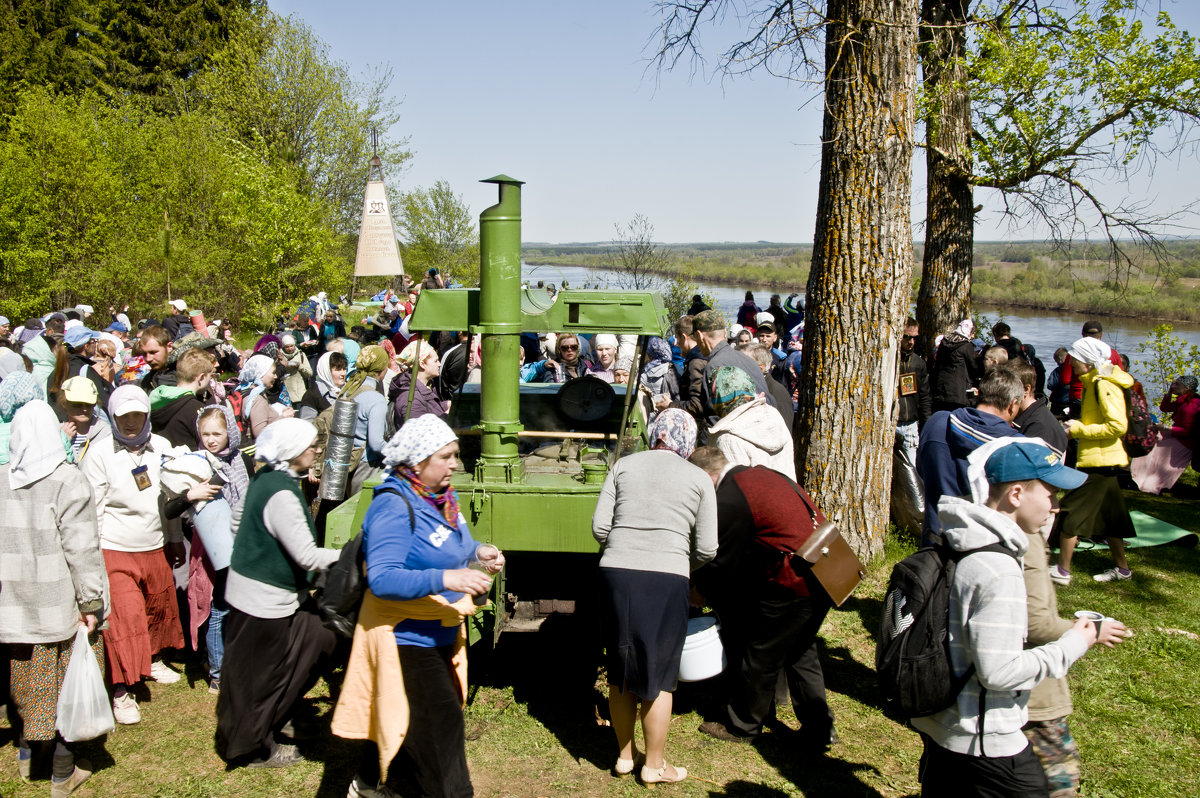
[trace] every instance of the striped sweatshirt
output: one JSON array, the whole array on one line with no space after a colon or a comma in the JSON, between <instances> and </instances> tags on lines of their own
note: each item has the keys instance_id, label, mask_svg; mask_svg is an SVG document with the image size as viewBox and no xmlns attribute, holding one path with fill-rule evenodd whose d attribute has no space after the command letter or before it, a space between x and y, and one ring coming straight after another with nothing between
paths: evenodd
<instances>
[{"instance_id":1,"label":"striped sweatshirt","mask_svg":"<svg viewBox=\"0 0 1200 798\"><path fill-rule=\"evenodd\" d=\"M912 719L911 724L943 748L959 753L992 758L1015 756L1029 744L1021 729L1027 719L1027 705L1031 689L1047 677L1063 677L1070 665L1085 654L1088 647L1083 636L1071 628L1054 641L1029 649L1023 648L1027 627L1026 593L1021 561L1029 544L1025 533L1009 518L985 506L952 497L943 497L938 507L946 541L956 551L968 551L999 542L1018 556L997 552L981 552L960 560L951 586L949 625L951 665L959 677L973 664L976 670L953 706L934 715ZM986 688L981 708L981 688Z\"/></svg>"}]
</instances>

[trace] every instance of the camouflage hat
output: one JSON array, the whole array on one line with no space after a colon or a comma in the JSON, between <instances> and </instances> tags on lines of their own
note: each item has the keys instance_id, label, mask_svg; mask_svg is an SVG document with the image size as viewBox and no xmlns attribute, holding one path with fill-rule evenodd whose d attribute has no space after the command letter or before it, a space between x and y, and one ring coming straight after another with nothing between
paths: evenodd
<instances>
[{"instance_id":1,"label":"camouflage hat","mask_svg":"<svg viewBox=\"0 0 1200 798\"><path fill-rule=\"evenodd\" d=\"M709 309L702 312L693 317L693 330L701 332L711 332L720 331L726 329L726 324L721 315L717 311Z\"/></svg>"},{"instance_id":2,"label":"camouflage hat","mask_svg":"<svg viewBox=\"0 0 1200 798\"><path fill-rule=\"evenodd\" d=\"M168 357L168 364L175 364L183 354L193 349L208 349L217 345L218 341L203 334L198 332L193 332L186 335L174 343L174 345Z\"/></svg>"}]
</instances>

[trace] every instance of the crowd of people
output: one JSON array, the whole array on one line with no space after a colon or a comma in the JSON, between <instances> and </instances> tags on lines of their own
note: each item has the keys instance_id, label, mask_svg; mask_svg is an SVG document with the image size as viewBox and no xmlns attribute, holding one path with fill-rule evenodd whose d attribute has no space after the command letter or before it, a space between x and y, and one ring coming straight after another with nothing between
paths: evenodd
<instances>
[{"instance_id":1,"label":"crowd of people","mask_svg":"<svg viewBox=\"0 0 1200 798\"><path fill-rule=\"evenodd\" d=\"M946 546L960 562L951 590L949 632L954 676L968 678L954 705L934 715L912 720L926 747L920 770L924 795L1077 795L1080 779L1080 756L1068 725L1071 707L1065 669L1097 641L1111 647L1129 634L1123 624L1107 619L1100 627L1059 619L1054 590L1071 586L1073 556L1081 540L1105 542L1114 562L1092 578L1101 584L1133 579L1124 548L1138 534L1121 491L1125 487L1156 493L1173 485L1192 459L1198 443L1196 377L1182 374L1168 386L1159 409L1170 417L1154 423L1142 387L1129 372L1129 360L1104 341L1102 324L1087 320L1078 339L1054 352L1055 368L1047 373L1032 346L1020 343L1006 322L992 327L993 346L983 345L968 318L926 343L915 320L909 318L900 343L892 498L893 521L919 535L923 546Z\"/></svg>"},{"instance_id":2,"label":"crowd of people","mask_svg":"<svg viewBox=\"0 0 1200 798\"><path fill-rule=\"evenodd\" d=\"M5 508L0 628L10 721L17 733L21 777L50 777L52 797L70 795L92 772L55 729L56 700L80 624L104 673L116 723L138 724L145 682L178 682L181 651L202 651L216 707L216 749L232 766L286 767L301 760L292 720L299 701L322 675L347 664L332 731L368 742L348 796L392 796L385 782L398 753L428 795L471 795L461 706L465 696L465 623L505 562L502 551L472 539L449 479L458 465L458 440L446 420L464 385L481 379L481 341L464 330L418 335L407 326L421 292L443 287L433 269L423 283L381 293L379 313L350 327L322 293L248 348L239 347L229 322L212 321L175 299L162 319L131 320L124 306L102 321L87 304L28 320L15 329L0 316L0 500ZM732 325L698 298L665 337L525 333L517 381L557 384L584 378L640 387L647 410L649 449L618 460L607 475L592 522L600 557L609 704L618 750L613 772L651 784L683 781L687 769L666 762L666 741L690 606L716 609L728 658L721 711L700 729L723 742L752 740L773 720L778 683L787 683L803 749L823 750L837 741L815 641L831 601L810 572L785 566L756 540L784 529L808 536L818 521L816 506L797 481L793 441L803 343L803 311L795 294L760 310L749 292ZM901 340L893 497L898 521L919 530L924 542L968 551L993 542L1011 551L973 558L950 614L955 671L976 672L955 706L918 724L927 748L921 771L927 795L948 794L949 785L986 784L1017 767L1024 787L994 794L1074 794L1079 762L1066 726L1065 669L1094 643L1119 643L1125 627L1060 621L1050 585L1068 586L1078 539L1105 539L1115 562L1096 581L1130 580L1123 541L1137 535L1119 490L1124 478L1151 492L1168 488L1192 459L1200 410L1195 376L1182 375L1169 387L1148 447L1131 461L1129 432L1140 387L1091 321L1049 374L1003 323L993 328L994 347L977 347L969 320L938 337L926 364L916 323L910 318ZM353 455L346 497L377 481L361 539L368 583L349 660L313 603L312 578L338 561L339 551L324 546L323 516L338 500L316 498L327 435L338 400L354 402ZM979 610L966 580L977 580L1004 617ZM990 643L965 632L984 622L998 624ZM1029 690L1044 679L1058 680L1045 702ZM1042 788L1032 750L1054 780ZM1029 595L1029 618L1013 607ZM634 740L639 715L645 750Z\"/></svg>"}]
</instances>

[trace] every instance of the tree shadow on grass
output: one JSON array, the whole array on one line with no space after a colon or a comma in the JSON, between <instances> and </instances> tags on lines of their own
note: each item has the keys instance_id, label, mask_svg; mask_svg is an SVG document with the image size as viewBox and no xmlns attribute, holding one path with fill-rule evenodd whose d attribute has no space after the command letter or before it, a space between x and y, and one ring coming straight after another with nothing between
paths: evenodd
<instances>
[{"instance_id":1,"label":"tree shadow on grass","mask_svg":"<svg viewBox=\"0 0 1200 798\"><path fill-rule=\"evenodd\" d=\"M829 753L807 752L798 747L796 733L776 733L761 736L755 743L755 747L766 763L775 768L781 776L791 782L804 795L821 796L828 795L840 798L881 798L881 793L861 781L859 773L880 774L873 764L839 759ZM744 782L733 782L725 786L725 793L713 792L709 795L746 796L759 796L778 795L777 791Z\"/></svg>"}]
</instances>

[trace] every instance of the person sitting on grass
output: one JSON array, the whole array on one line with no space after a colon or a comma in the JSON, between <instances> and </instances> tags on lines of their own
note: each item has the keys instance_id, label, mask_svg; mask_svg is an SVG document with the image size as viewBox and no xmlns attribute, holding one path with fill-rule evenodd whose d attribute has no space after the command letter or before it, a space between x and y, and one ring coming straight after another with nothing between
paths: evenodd
<instances>
[{"instance_id":1,"label":"person sitting on grass","mask_svg":"<svg viewBox=\"0 0 1200 798\"><path fill-rule=\"evenodd\" d=\"M1159 495L1164 490L1172 488L1194 457L1194 448L1200 432L1200 397L1197 393L1198 380L1194 375L1183 375L1172 382L1160 404L1160 410L1171 415L1171 420L1161 422L1156 426L1162 438L1149 454L1132 460L1130 466L1132 476L1140 491Z\"/></svg>"}]
</instances>

